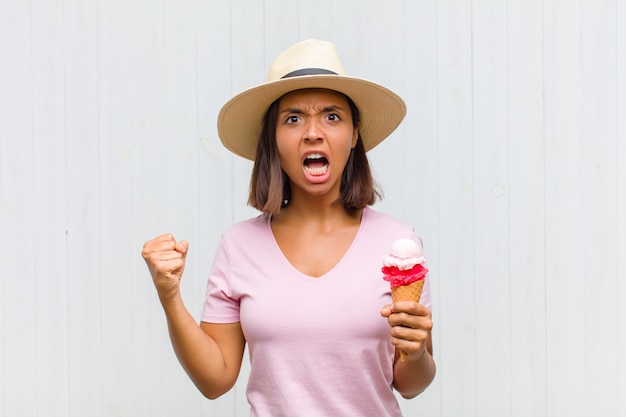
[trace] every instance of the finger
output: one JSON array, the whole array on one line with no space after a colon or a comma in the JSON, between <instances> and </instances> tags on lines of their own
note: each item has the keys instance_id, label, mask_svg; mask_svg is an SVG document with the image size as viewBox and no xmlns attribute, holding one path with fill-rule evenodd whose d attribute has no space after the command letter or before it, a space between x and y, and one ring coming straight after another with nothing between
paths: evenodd
<instances>
[{"instance_id":1,"label":"finger","mask_svg":"<svg viewBox=\"0 0 626 417\"><path fill-rule=\"evenodd\" d=\"M174 237L171 233L167 233L156 237L148 242L147 243L151 245L158 245L162 243L171 243L175 244L176 243L176 239Z\"/></svg>"},{"instance_id":2,"label":"finger","mask_svg":"<svg viewBox=\"0 0 626 417\"><path fill-rule=\"evenodd\" d=\"M162 240L158 241L155 241L150 244L146 249L151 253L169 251L175 251L176 245L176 241L174 240Z\"/></svg>"},{"instance_id":3,"label":"finger","mask_svg":"<svg viewBox=\"0 0 626 417\"><path fill-rule=\"evenodd\" d=\"M183 260L183 256L179 253L175 251L169 251L167 252L162 252L158 254L159 258L155 259L155 261L162 263L169 263Z\"/></svg>"},{"instance_id":4,"label":"finger","mask_svg":"<svg viewBox=\"0 0 626 417\"><path fill-rule=\"evenodd\" d=\"M145 257L154 252L158 252L166 250L173 250L175 246L176 242L174 238L171 234L165 234L146 242L143 247L142 251L142 255Z\"/></svg>"},{"instance_id":5,"label":"finger","mask_svg":"<svg viewBox=\"0 0 626 417\"><path fill-rule=\"evenodd\" d=\"M394 313L402 313L400 312L408 313L414 315L424 316L430 314L430 310L425 306L414 301L399 301L392 304L392 309Z\"/></svg>"},{"instance_id":6,"label":"finger","mask_svg":"<svg viewBox=\"0 0 626 417\"><path fill-rule=\"evenodd\" d=\"M172 241L163 241L161 245L156 246L155 248L159 252L167 253L169 259L174 258L180 258L184 259L187 254L189 246L188 242L184 240L177 242L172 239Z\"/></svg>"},{"instance_id":7,"label":"finger","mask_svg":"<svg viewBox=\"0 0 626 417\"><path fill-rule=\"evenodd\" d=\"M161 235L160 235L153 239L153 241L175 241L175 239L172 233L166 233Z\"/></svg>"},{"instance_id":8,"label":"finger","mask_svg":"<svg viewBox=\"0 0 626 417\"><path fill-rule=\"evenodd\" d=\"M425 341L428 337L430 333L430 329L427 328L430 326L425 326L425 328L415 328L404 326L392 326L390 330L390 335L395 338L406 340L417 341Z\"/></svg>"},{"instance_id":9,"label":"finger","mask_svg":"<svg viewBox=\"0 0 626 417\"><path fill-rule=\"evenodd\" d=\"M426 330L431 330L433 325L431 316L418 316L406 313L392 313L388 318L389 323L391 327L399 326L407 328Z\"/></svg>"},{"instance_id":10,"label":"finger","mask_svg":"<svg viewBox=\"0 0 626 417\"><path fill-rule=\"evenodd\" d=\"M390 332L392 345L408 353L415 352L427 347L430 336L430 331L413 329L399 326L391 328Z\"/></svg>"},{"instance_id":11,"label":"finger","mask_svg":"<svg viewBox=\"0 0 626 417\"><path fill-rule=\"evenodd\" d=\"M175 250L180 253L184 256L186 256L187 252L188 252L189 244L187 241L183 240L182 240L175 244Z\"/></svg>"},{"instance_id":12,"label":"finger","mask_svg":"<svg viewBox=\"0 0 626 417\"><path fill-rule=\"evenodd\" d=\"M153 264L157 266L161 263L182 258L182 255L178 252L174 250L167 250L165 251L158 251L150 252L144 255L144 260L150 264Z\"/></svg>"},{"instance_id":13,"label":"finger","mask_svg":"<svg viewBox=\"0 0 626 417\"><path fill-rule=\"evenodd\" d=\"M391 343L394 347L401 351L405 352L407 354L412 355L426 350L427 345L426 341L417 341L398 338L392 338Z\"/></svg>"},{"instance_id":14,"label":"finger","mask_svg":"<svg viewBox=\"0 0 626 417\"><path fill-rule=\"evenodd\" d=\"M156 265L157 270L164 272L179 272L184 265L184 258L180 257L175 257L158 261Z\"/></svg>"},{"instance_id":15,"label":"finger","mask_svg":"<svg viewBox=\"0 0 626 417\"><path fill-rule=\"evenodd\" d=\"M142 252L143 257L147 260L157 261L160 260L167 260L180 257L178 255L185 256L189 247L188 242L184 241L176 242L172 234L165 234L145 243Z\"/></svg>"}]
</instances>

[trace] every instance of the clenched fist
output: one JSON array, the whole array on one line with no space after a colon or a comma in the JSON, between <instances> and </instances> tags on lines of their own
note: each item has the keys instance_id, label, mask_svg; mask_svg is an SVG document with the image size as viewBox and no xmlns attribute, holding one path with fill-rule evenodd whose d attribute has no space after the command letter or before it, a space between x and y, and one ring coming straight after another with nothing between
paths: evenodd
<instances>
[{"instance_id":1,"label":"clenched fist","mask_svg":"<svg viewBox=\"0 0 626 417\"><path fill-rule=\"evenodd\" d=\"M148 267L159 296L162 301L166 301L178 295L185 264L186 257L189 245L186 241L182 240L177 242L172 234L166 234L157 237L145 243L143 247L142 255Z\"/></svg>"}]
</instances>

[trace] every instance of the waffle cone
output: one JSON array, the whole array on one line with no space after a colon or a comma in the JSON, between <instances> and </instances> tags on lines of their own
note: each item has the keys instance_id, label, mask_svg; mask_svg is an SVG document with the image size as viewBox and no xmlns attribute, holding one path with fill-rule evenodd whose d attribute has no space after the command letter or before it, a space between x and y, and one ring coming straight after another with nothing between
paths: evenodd
<instances>
[{"instance_id":1,"label":"waffle cone","mask_svg":"<svg viewBox=\"0 0 626 417\"><path fill-rule=\"evenodd\" d=\"M401 286L391 289L391 293L393 302L402 301L414 301L419 302L424 283L424 280L419 280L405 286Z\"/></svg>"},{"instance_id":2,"label":"waffle cone","mask_svg":"<svg viewBox=\"0 0 626 417\"><path fill-rule=\"evenodd\" d=\"M414 282L408 285L396 287L391 290L392 299L394 303L398 301L414 301L419 302L424 283L423 279ZM400 360L404 361L406 356L406 352L400 350Z\"/></svg>"}]
</instances>

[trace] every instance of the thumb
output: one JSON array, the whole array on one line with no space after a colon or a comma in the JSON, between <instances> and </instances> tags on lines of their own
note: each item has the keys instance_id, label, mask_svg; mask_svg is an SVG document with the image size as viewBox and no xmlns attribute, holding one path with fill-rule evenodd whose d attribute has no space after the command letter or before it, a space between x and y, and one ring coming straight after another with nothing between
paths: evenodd
<instances>
[{"instance_id":1,"label":"thumb","mask_svg":"<svg viewBox=\"0 0 626 417\"><path fill-rule=\"evenodd\" d=\"M180 260L180 264L175 269L177 275L179 279L181 279L185 269L186 259L189 247L189 243L185 240L181 240L174 245L174 250L182 255Z\"/></svg>"},{"instance_id":2,"label":"thumb","mask_svg":"<svg viewBox=\"0 0 626 417\"><path fill-rule=\"evenodd\" d=\"M189 248L189 244L186 240L182 240L178 242L177 242L175 246L175 250L183 255L184 258L187 254Z\"/></svg>"}]
</instances>

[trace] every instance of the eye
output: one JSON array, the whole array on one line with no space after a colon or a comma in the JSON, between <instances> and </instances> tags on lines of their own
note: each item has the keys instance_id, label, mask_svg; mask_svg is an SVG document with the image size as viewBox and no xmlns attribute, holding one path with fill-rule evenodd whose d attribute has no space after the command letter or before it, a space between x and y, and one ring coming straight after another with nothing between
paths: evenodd
<instances>
[{"instance_id":1,"label":"eye","mask_svg":"<svg viewBox=\"0 0 626 417\"><path fill-rule=\"evenodd\" d=\"M286 124L292 124L297 123L300 119L300 117L296 115L291 115L287 117L285 121Z\"/></svg>"},{"instance_id":2,"label":"eye","mask_svg":"<svg viewBox=\"0 0 626 417\"><path fill-rule=\"evenodd\" d=\"M327 119L331 121L340 121L341 119L338 114L334 113L330 113L327 115Z\"/></svg>"}]
</instances>

